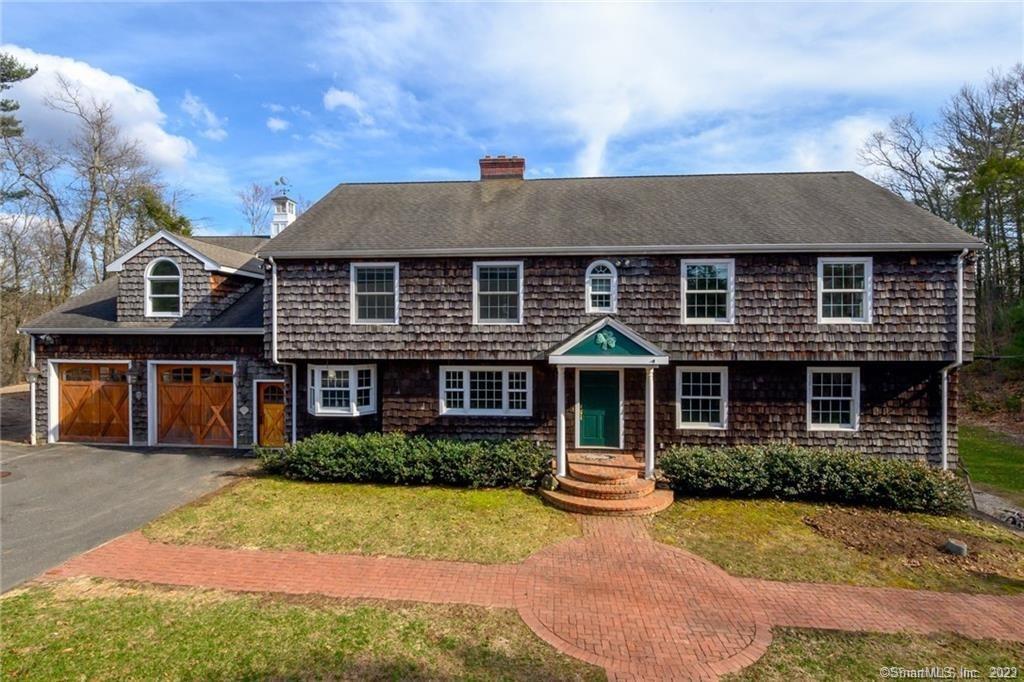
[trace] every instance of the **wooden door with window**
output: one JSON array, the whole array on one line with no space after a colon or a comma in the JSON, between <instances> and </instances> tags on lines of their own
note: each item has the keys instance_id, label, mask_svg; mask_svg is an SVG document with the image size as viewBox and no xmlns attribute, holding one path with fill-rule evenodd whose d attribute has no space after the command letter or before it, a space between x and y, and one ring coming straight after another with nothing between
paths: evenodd
<instances>
[{"instance_id":1,"label":"wooden door with window","mask_svg":"<svg viewBox=\"0 0 1024 682\"><path fill-rule=\"evenodd\" d=\"M78 364L66 363L58 365L59 395L59 414L58 437L59 441L110 443L129 443L128 403L129 399L128 368L127 364Z\"/></svg>"},{"instance_id":2,"label":"wooden door with window","mask_svg":"<svg viewBox=\"0 0 1024 682\"><path fill-rule=\"evenodd\" d=\"M259 382L257 392L257 416L258 444L265 447L282 447L285 443L285 391L284 382Z\"/></svg>"},{"instance_id":3,"label":"wooden door with window","mask_svg":"<svg viewBox=\"0 0 1024 682\"><path fill-rule=\"evenodd\" d=\"M159 365L157 369L157 413L158 417L157 440L159 444L183 444L230 447L234 445L234 392L232 367L228 365Z\"/></svg>"}]
</instances>

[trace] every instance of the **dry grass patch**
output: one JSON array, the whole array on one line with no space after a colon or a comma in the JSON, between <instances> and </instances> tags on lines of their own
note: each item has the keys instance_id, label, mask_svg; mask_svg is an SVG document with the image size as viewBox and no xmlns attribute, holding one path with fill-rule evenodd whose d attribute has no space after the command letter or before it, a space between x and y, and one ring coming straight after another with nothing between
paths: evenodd
<instances>
[{"instance_id":1,"label":"dry grass patch","mask_svg":"<svg viewBox=\"0 0 1024 682\"><path fill-rule=\"evenodd\" d=\"M513 611L478 607L319 600L296 600L204 590L148 587L94 579L32 586L0 598L5 621L0 640L4 652L3 671L4 679L31 680L78 679L103 680L199 679L206 680L266 679L423 680L452 679L557 680L604 680L603 671L560 654L534 636Z\"/></svg>"},{"instance_id":2,"label":"dry grass patch","mask_svg":"<svg viewBox=\"0 0 1024 682\"><path fill-rule=\"evenodd\" d=\"M972 640L949 634L920 635L848 633L798 629L782 629L775 632L773 642L764 656L752 666L726 678L732 682L790 682L794 680L861 680L874 682L885 677L879 673L884 668L898 668L913 670L930 667L978 670L978 679L989 679L991 667L1016 666L1019 671L1024 662L1024 644L987 640Z\"/></svg>"},{"instance_id":3,"label":"dry grass patch","mask_svg":"<svg viewBox=\"0 0 1024 682\"><path fill-rule=\"evenodd\" d=\"M569 515L546 506L532 493L511 489L476 490L433 487L407 487L365 484L311 483L274 478L252 478L198 503L181 508L143 528L144 535L155 541L223 547L400 556L492 563L518 562L546 545L579 535L578 523Z\"/></svg>"},{"instance_id":4,"label":"dry grass patch","mask_svg":"<svg viewBox=\"0 0 1024 682\"><path fill-rule=\"evenodd\" d=\"M652 530L657 540L692 551L716 563L734 575L786 581L802 581L1002 594L1024 593L1024 539L994 525L961 517L943 517L765 500L689 500L678 502L653 520ZM938 550L938 546L951 536L967 542L971 554L967 557L953 557Z\"/></svg>"}]
</instances>

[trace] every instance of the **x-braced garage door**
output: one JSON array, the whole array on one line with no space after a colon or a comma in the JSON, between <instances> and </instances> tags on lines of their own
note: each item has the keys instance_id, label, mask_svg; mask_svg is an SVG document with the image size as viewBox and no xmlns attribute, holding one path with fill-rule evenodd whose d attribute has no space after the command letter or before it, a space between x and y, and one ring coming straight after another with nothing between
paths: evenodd
<instances>
[{"instance_id":1,"label":"x-braced garage door","mask_svg":"<svg viewBox=\"0 0 1024 682\"><path fill-rule=\"evenodd\" d=\"M161 444L184 444L231 447L234 443L233 386L232 367L228 365L221 366L207 365L157 365L157 442Z\"/></svg>"},{"instance_id":2,"label":"x-braced garage door","mask_svg":"<svg viewBox=\"0 0 1024 682\"><path fill-rule=\"evenodd\" d=\"M128 364L92 364L64 363L58 365L59 393L59 416L58 439L62 441L108 443L129 443L128 405L129 389L127 378Z\"/></svg>"}]
</instances>

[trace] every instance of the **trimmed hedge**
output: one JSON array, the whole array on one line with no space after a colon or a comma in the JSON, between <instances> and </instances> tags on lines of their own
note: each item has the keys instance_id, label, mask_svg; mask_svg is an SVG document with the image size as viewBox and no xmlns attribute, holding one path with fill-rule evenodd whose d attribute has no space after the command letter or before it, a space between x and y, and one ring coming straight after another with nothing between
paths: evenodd
<instances>
[{"instance_id":1,"label":"trimmed hedge","mask_svg":"<svg viewBox=\"0 0 1024 682\"><path fill-rule=\"evenodd\" d=\"M257 454L265 470L299 480L391 483L411 485L434 484L470 487L533 487L550 468L551 453L549 448L524 440L484 441L463 441L410 437L400 433L343 434L319 433L279 450L258 449Z\"/></svg>"},{"instance_id":2,"label":"trimmed hedge","mask_svg":"<svg viewBox=\"0 0 1024 682\"><path fill-rule=\"evenodd\" d=\"M660 456L659 465L674 490L685 495L755 498L764 497L793 500L819 501L887 508L895 510L947 514L965 510L969 495L962 481L951 473L929 468L924 464L902 460L870 457L847 451L796 447L780 443L760 446L711 447L672 447Z\"/></svg>"}]
</instances>

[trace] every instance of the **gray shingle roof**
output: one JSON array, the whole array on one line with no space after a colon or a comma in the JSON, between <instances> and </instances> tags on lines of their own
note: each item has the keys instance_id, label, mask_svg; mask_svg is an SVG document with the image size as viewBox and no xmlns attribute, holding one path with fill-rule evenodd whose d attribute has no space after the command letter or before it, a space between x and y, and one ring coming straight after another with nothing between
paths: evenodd
<instances>
[{"instance_id":1,"label":"gray shingle roof","mask_svg":"<svg viewBox=\"0 0 1024 682\"><path fill-rule=\"evenodd\" d=\"M43 332L49 330L80 330L86 332L97 332L139 329L151 329L155 327L153 321L117 322L117 300L120 275L112 275L100 283L80 294L69 299L59 306L23 325L22 329ZM250 328L262 329L263 305L262 286L258 285L214 319L198 328ZM188 328L197 328L190 324Z\"/></svg>"},{"instance_id":2,"label":"gray shingle roof","mask_svg":"<svg viewBox=\"0 0 1024 682\"><path fill-rule=\"evenodd\" d=\"M251 254L255 254L257 250L269 241L270 236L250 235L231 235L227 236L215 235L206 236L198 235L192 237L192 239L222 247Z\"/></svg>"},{"instance_id":3,"label":"gray shingle roof","mask_svg":"<svg viewBox=\"0 0 1024 682\"><path fill-rule=\"evenodd\" d=\"M853 172L626 177L339 185L259 250L261 256L306 257L321 255L439 255L550 252L589 252L661 250L755 250L759 247L799 250L832 245L884 249L885 245L979 246L981 242Z\"/></svg>"},{"instance_id":4,"label":"gray shingle roof","mask_svg":"<svg viewBox=\"0 0 1024 682\"><path fill-rule=\"evenodd\" d=\"M174 235L188 245L222 266L259 274L262 274L262 261L254 255L254 250L243 250L224 244L225 237L188 237L180 235ZM238 245L247 248L254 245L248 242L243 242Z\"/></svg>"}]
</instances>

